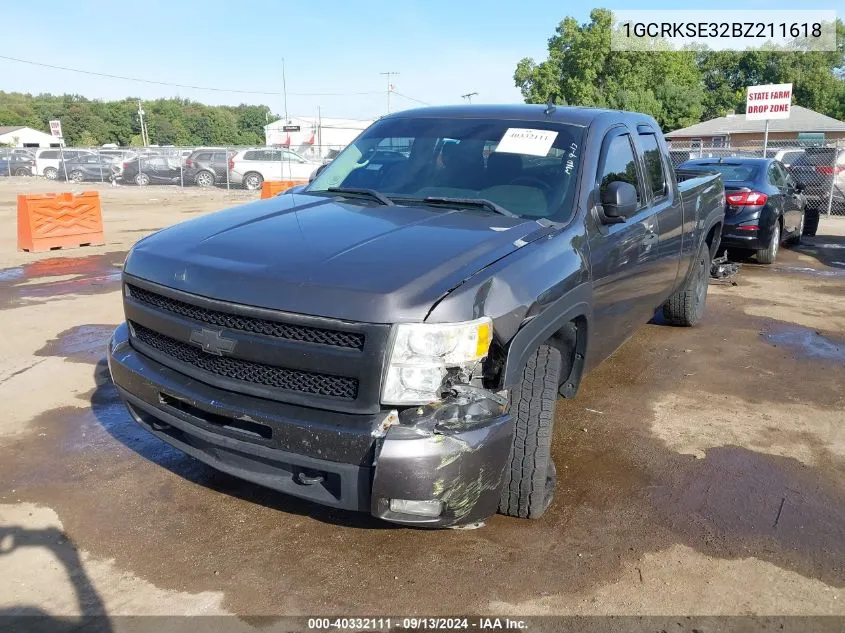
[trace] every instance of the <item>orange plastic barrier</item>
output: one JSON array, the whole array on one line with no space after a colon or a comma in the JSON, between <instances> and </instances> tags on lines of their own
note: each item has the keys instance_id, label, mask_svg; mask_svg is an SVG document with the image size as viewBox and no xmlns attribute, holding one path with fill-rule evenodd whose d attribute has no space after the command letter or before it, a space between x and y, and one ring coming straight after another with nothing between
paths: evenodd
<instances>
[{"instance_id":1,"label":"orange plastic barrier","mask_svg":"<svg viewBox=\"0 0 845 633\"><path fill-rule=\"evenodd\" d=\"M26 195L22 194L17 196L18 234L18 250L33 252L41 252L55 249L94 245L100 245L105 243L99 194L95 190L75 195L71 193Z\"/></svg>"},{"instance_id":2,"label":"orange plastic barrier","mask_svg":"<svg viewBox=\"0 0 845 633\"><path fill-rule=\"evenodd\" d=\"M288 180L286 181L264 181L262 184L261 195L261 199L269 198L279 194L294 186L305 184L309 181L303 180Z\"/></svg>"}]
</instances>

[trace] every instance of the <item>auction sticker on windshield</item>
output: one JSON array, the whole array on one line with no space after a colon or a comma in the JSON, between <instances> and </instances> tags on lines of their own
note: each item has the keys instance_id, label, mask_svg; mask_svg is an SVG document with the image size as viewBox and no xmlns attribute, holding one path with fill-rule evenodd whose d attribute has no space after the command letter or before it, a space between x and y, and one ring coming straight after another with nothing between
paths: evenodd
<instances>
[{"instance_id":1,"label":"auction sticker on windshield","mask_svg":"<svg viewBox=\"0 0 845 633\"><path fill-rule=\"evenodd\" d=\"M522 128L508 128L494 151L498 153L510 153L539 156L546 156L559 133L554 131Z\"/></svg>"}]
</instances>

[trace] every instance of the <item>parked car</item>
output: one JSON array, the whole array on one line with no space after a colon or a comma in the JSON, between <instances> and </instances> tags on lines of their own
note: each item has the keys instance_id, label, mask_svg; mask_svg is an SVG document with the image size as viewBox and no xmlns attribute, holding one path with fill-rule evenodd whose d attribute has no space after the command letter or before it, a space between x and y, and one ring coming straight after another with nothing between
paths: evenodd
<instances>
[{"instance_id":1,"label":"parked car","mask_svg":"<svg viewBox=\"0 0 845 633\"><path fill-rule=\"evenodd\" d=\"M183 180L181 167L178 162L161 156L140 157L123 162L119 176L122 181L127 183L132 182L139 186L145 186L151 184L181 184Z\"/></svg>"},{"instance_id":2,"label":"parked car","mask_svg":"<svg viewBox=\"0 0 845 633\"><path fill-rule=\"evenodd\" d=\"M765 264L774 263L781 243L796 244L800 242L804 227L806 199L803 193L805 185L794 178L780 161L769 158L735 158L717 160L702 159L691 160L681 165L679 169L720 173L724 182L726 197L726 210L720 245L728 248L729 253L741 256L756 255L758 262Z\"/></svg>"},{"instance_id":3,"label":"parked car","mask_svg":"<svg viewBox=\"0 0 845 633\"><path fill-rule=\"evenodd\" d=\"M210 187L215 184L226 183L229 166L228 160L231 155L224 149L214 149L207 148L196 150L183 160L185 184L195 184L202 187Z\"/></svg>"},{"instance_id":4,"label":"parked car","mask_svg":"<svg viewBox=\"0 0 845 633\"><path fill-rule=\"evenodd\" d=\"M129 160L137 155L137 151L126 149L99 149L95 152L100 157L122 165L123 162Z\"/></svg>"},{"instance_id":5,"label":"parked car","mask_svg":"<svg viewBox=\"0 0 845 633\"><path fill-rule=\"evenodd\" d=\"M28 160L35 160L35 152L37 148L0 148L0 159L8 160L10 159L23 161Z\"/></svg>"},{"instance_id":6,"label":"parked car","mask_svg":"<svg viewBox=\"0 0 845 633\"><path fill-rule=\"evenodd\" d=\"M6 157L0 157L0 176L33 176L35 167L35 161L33 157L26 158L19 154L11 154Z\"/></svg>"},{"instance_id":7,"label":"parked car","mask_svg":"<svg viewBox=\"0 0 845 633\"><path fill-rule=\"evenodd\" d=\"M77 182L90 181L109 181L116 177L120 170L119 166L114 163L113 159L95 154L81 155L74 159L69 159L59 163L57 167L57 180L65 180L65 172L69 181Z\"/></svg>"},{"instance_id":8,"label":"parked car","mask_svg":"<svg viewBox=\"0 0 845 633\"><path fill-rule=\"evenodd\" d=\"M766 157L772 158L781 162L785 167L789 168L792 163L805 152L804 148L770 148L766 150Z\"/></svg>"},{"instance_id":9,"label":"parked car","mask_svg":"<svg viewBox=\"0 0 845 633\"><path fill-rule=\"evenodd\" d=\"M123 271L125 323L117 328L107 350L111 375L134 418L143 428L194 457L230 474L329 506L364 511L392 522L436 528L478 522L497 512L536 519L552 501L556 478L551 447L556 398L574 396L584 373L608 357L661 307L669 324L693 326L703 318L711 261L724 217L724 189L719 174L686 173L678 184L658 123L647 115L584 108L474 105L405 111L378 119L299 193L184 222L143 239L128 253ZM387 137L414 139L410 156L387 167L362 158ZM436 142L454 138L465 148L442 168L453 171L450 186L437 186ZM482 152L489 141L496 146L485 161Z\"/></svg>"},{"instance_id":10,"label":"parked car","mask_svg":"<svg viewBox=\"0 0 845 633\"><path fill-rule=\"evenodd\" d=\"M84 155L95 155L91 150L68 149L44 148L37 151L35 161L36 171L36 175L43 176L49 180L55 180L58 176L58 168L61 160L73 160Z\"/></svg>"},{"instance_id":11,"label":"parked car","mask_svg":"<svg viewBox=\"0 0 845 633\"><path fill-rule=\"evenodd\" d=\"M244 187L251 190L259 189L265 180L275 181L292 180L306 180L322 163L309 160L289 149L260 148L237 151L229 161L229 172L230 184Z\"/></svg>"},{"instance_id":12,"label":"parked car","mask_svg":"<svg viewBox=\"0 0 845 633\"><path fill-rule=\"evenodd\" d=\"M815 235L820 213L826 213L829 205L833 213L845 215L845 148L838 149L833 147L810 147L790 165L790 173L798 180L805 183L808 209L805 235Z\"/></svg>"}]
</instances>

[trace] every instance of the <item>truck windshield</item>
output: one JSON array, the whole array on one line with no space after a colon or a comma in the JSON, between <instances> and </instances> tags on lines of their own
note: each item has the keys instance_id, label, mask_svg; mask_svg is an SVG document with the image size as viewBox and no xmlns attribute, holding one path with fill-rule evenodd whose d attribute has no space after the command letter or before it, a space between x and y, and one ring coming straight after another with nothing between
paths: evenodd
<instances>
[{"instance_id":1,"label":"truck windshield","mask_svg":"<svg viewBox=\"0 0 845 633\"><path fill-rule=\"evenodd\" d=\"M307 192L339 195L333 189L367 189L384 195L397 204L424 203L426 198L446 198L462 200L486 200L511 213L522 217L561 220L570 215L580 160L584 127L559 122L455 118L409 118L397 117L376 122L336 157L307 188Z\"/></svg>"}]
</instances>

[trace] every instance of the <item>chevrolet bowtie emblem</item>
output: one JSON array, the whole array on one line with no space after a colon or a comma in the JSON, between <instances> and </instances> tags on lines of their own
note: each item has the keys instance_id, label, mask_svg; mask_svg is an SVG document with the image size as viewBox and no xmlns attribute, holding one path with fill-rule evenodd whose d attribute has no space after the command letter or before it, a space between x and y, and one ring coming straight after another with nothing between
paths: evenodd
<instances>
[{"instance_id":1,"label":"chevrolet bowtie emblem","mask_svg":"<svg viewBox=\"0 0 845 633\"><path fill-rule=\"evenodd\" d=\"M192 331L190 338L191 342L200 346L205 352L220 356L231 353L234 349L236 345L236 341L222 336L219 330L204 329Z\"/></svg>"}]
</instances>

